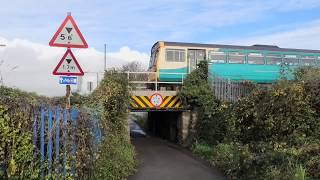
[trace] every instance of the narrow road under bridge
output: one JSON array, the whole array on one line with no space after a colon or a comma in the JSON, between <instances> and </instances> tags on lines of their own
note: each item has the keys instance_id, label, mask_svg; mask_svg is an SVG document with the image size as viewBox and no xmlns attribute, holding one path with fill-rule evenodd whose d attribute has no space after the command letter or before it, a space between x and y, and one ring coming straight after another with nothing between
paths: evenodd
<instances>
[{"instance_id":1,"label":"narrow road under bridge","mask_svg":"<svg viewBox=\"0 0 320 180\"><path fill-rule=\"evenodd\" d=\"M135 145L138 155L138 159L139 163L138 170L136 174L128 178L130 180L219 180L226 179L221 173L213 168L208 166L206 163L190 154L188 151L176 145L160 139L156 138L139 138L133 139L133 144Z\"/></svg>"}]
</instances>

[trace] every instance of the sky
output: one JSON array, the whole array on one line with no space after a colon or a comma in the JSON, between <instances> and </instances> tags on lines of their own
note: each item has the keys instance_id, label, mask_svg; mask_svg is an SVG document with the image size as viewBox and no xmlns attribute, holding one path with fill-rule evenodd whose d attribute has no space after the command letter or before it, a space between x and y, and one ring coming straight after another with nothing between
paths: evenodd
<instances>
[{"instance_id":1,"label":"sky","mask_svg":"<svg viewBox=\"0 0 320 180\"><path fill-rule=\"evenodd\" d=\"M104 44L107 43L107 68L118 67L128 62L137 61L146 66L149 60L150 50L154 43L161 40L171 41L201 43L230 44L244 45L263 44L277 45L286 48L320 49L320 0L314 0L187 0L138 0L130 1L92 0L88 1L82 0L14 0L6 1L2 0L0 8L0 44L6 44L6 47L0 47L0 73L4 85L51 96L63 95L65 87L58 84L58 77L52 75L52 71L63 55L66 49L50 47L48 43L66 16L70 11L90 47L86 49L74 49L74 54L85 72L95 72L103 70L103 52ZM86 74L85 78L94 80L95 75Z\"/></svg>"}]
</instances>

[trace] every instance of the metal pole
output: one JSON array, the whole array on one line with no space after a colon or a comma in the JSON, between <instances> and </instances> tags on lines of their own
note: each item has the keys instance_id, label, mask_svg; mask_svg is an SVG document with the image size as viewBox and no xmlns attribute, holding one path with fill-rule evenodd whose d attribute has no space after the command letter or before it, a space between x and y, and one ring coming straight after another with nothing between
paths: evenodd
<instances>
[{"instance_id":1,"label":"metal pole","mask_svg":"<svg viewBox=\"0 0 320 180\"><path fill-rule=\"evenodd\" d=\"M106 44L104 44L104 71L106 71Z\"/></svg>"},{"instance_id":2,"label":"metal pole","mask_svg":"<svg viewBox=\"0 0 320 180\"><path fill-rule=\"evenodd\" d=\"M71 105L70 101L71 89L70 85L66 85L66 109L70 109Z\"/></svg>"},{"instance_id":3,"label":"metal pole","mask_svg":"<svg viewBox=\"0 0 320 180\"><path fill-rule=\"evenodd\" d=\"M155 90L158 91L158 85L157 81L157 77L156 75L155 82Z\"/></svg>"},{"instance_id":4,"label":"metal pole","mask_svg":"<svg viewBox=\"0 0 320 180\"><path fill-rule=\"evenodd\" d=\"M82 86L81 88L82 84L82 77L80 76L79 75L78 79L77 92L80 93L81 93L81 92L82 88L81 90Z\"/></svg>"},{"instance_id":5,"label":"metal pole","mask_svg":"<svg viewBox=\"0 0 320 180\"><path fill-rule=\"evenodd\" d=\"M3 86L4 85L4 81L0 70L0 85ZM7 45L4 44L0 44L0 47L4 47ZM0 67L1 65L3 62L4 61L0 62Z\"/></svg>"},{"instance_id":6,"label":"metal pole","mask_svg":"<svg viewBox=\"0 0 320 180\"><path fill-rule=\"evenodd\" d=\"M97 83L96 81L97 84L97 88L99 84L99 72L97 72L96 76L97 74Z\"/></svg>"}]
</instances>

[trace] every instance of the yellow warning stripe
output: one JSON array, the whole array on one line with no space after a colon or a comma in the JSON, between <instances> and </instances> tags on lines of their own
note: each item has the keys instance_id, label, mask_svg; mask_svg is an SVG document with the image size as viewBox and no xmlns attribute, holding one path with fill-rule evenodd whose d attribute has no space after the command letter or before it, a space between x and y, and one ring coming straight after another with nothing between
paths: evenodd
<instances>
[{"instance_id":1,"label":"yellow warning stripe","mask_svg":"<svg viewBox=\"0 0 320 180\"><path fill-rule=\"evenodd\" d=\"M162 103L160 107L162 108L166 106L167 103L171 100L173 96L167 96L167 99Z\"/></svg>"},{"instance_id":2,"label":"yellow warning stripe","mask_svg":"<svg viewBox=\"0 0 320 180\"><path fill-rule=\"evenodd\" d=\"M151 108L152 108L155 106L151 103L149 102L151 101L144 96L139 96L143 101L144 102Z\"/></svg>"},{"instance_id":3,"label":"yellow warning stripe","mask_svg":"<svg viewBox=\"0 0 320 180\"><path fill-rule=\"evenodd\" d=\"M135 101L143 108L147 108L146 107L137 97L138 96L132 96Z\"/></svg>"},{"instance_id":4,"label":"yellow warning stripe","mask_svg":"<svg viewBox=\"0 0 320 180\"><path fill-rule=\"evenodd\" d=\"M178 99L178 97L175 97L172 101L167 107L171 108L175 103Z\"/></svg>"},{"instance_id":5,"label":"yellow warning stripe","mask_svg":"<svg viewBox=\"0 0 320 180\"><path fill-rule=\"evenodd\" d=\"M181 99L174 107L176 108L180 108L180 106L182 103Z\"/></svg>"},{"instance_id":6,"label":"yellow warning stripe","mask_svg":"<svg viewBox=\"0 0 320 180\"><path fill-rule=\"evenodd\" d=\"M150 96L131 96L130 103L130 107L133 109L146 109L148 108L153 109L156 107L151 103L150 98ZM177 96L164 96L163 98L163 102L160 106L160 109L170 108L173 109L177 108L181 108L183 107L182 102Z\"/></svg>"},{"instance_id":7,"label":"yellow warning stripe","mask_svg":"<svg viewBox=\"0 0 320 180\"><path fill-rule=\"evenodd\" d=\"M139 108L138 107L133 101L130 101L131 106L135 108Z\"/></svg>"}]
</instances>

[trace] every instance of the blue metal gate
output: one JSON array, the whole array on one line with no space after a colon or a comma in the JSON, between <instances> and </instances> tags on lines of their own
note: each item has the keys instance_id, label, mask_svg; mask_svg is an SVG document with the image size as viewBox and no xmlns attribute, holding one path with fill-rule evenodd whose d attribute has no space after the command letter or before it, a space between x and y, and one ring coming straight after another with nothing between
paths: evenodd
<instances>
[{"instance_id":1,"label":"blue metal gate","mask_svg":"<svg viewBox=\"0 0 320 180\"><path fill-rule=\"evenodd\" d=\"M39 111L34 111L33 134L33 143L35 147L35 151L34 155L36 159L40 158L41 167L41 178L47 177L57 179L60 177L64 179L67 175L76 178L76 167L77 141L75 132L75 128L78 128L79 114L79 110L74 107L70 110L61 108L61 106L52 107L41 106ZM101 140L102 136L99 120L96 114L90 116L90 124L88 125L92 134L91 145L96 150Z\"/></svg>"}]
</instances>

